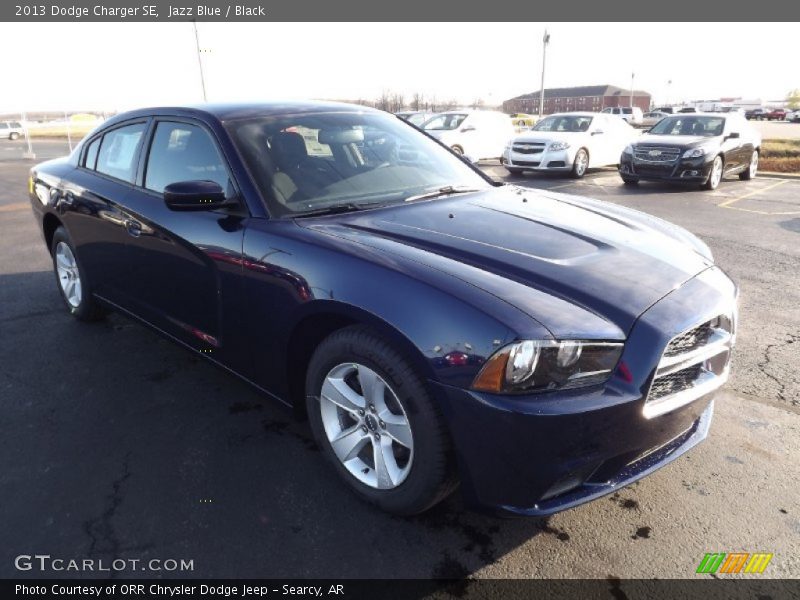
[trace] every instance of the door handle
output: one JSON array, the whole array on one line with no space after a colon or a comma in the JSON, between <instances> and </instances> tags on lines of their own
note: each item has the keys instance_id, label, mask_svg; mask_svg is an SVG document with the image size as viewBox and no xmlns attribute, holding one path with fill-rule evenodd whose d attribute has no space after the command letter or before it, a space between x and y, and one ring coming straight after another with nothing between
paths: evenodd
<instances>
[{"instance_id":1,"label":"door handle","mask_svg":"<svg viewBox=\"0 0 800 600\"><path fill-rule=\"evenodd\" d=\"M125 227L128 234L134 237L139 237L142 232L142 228L140 222L133 220L129 219L125 221Z\"/></svg>"}]
</instances>

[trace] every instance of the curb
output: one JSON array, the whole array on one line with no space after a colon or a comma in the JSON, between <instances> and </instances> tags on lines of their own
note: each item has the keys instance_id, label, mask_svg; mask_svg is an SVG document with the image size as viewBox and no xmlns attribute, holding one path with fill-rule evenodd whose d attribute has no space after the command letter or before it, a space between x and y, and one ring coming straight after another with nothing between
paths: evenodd
<instances>
[{"instance_id":1,"label":"curb","mask_svg":"<svg viewBox=\"0 0 800 600\"><path fill-rule=\"evenodd\" d=\"M794 180L800 180L800 173L786 173L763 171L759 171L757 174L757 178L781 179Z\"/></svg>"}]
</instances>

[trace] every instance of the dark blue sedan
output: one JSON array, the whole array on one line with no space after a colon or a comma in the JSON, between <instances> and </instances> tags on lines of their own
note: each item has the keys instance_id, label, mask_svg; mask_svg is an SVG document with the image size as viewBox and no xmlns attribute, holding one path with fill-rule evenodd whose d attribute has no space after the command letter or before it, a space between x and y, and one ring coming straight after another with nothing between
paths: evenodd
<instances>
[{"instance_id":1,"label":"dark blue sedan","mask_svg":"<svg viewBox=\"0 0 800 600\"><path fill-rule=\"evenodd\" d=\"M357 106L312 102L146 109L117 115L88 136L70 156L32 168L28 190L66 308L80 321L95 320L114 310L136 319L307 416L317 442L345 483L363 498L394 514L414 514L428 509L459 486L470 504L503 513L545 515L577 505L637 480L682 454L707 436L715 391L727 380L736 324L736 286L714 263L707 246L685 230L633 210L585 198L497 184L424 133L391 115Z\"/></svg>"}]
</instances>

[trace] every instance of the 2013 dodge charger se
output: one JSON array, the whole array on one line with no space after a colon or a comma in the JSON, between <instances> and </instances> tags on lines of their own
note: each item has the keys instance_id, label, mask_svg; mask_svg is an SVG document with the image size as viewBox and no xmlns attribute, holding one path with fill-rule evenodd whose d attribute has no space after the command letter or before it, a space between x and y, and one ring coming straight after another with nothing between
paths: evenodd
<instances>
[{"instance_id":1,"label":"2013 dodge charger se","mask_svg":"<svg viewBox=\"0 0 800 600\"><path fill-rule=\"evenodd\" d=\"M713 408L712 394L726 381L736 325L736 286L714 263L706 245L683 229L638 212L592 199L498 185L421 131L384 112L333 103L276 103L137 110L116 116L89 135L69 157L42 163L31 170L29 191L66 308L79 320L99 319L110 309L131 316L307 415L316 440L343 480L363 498L394 514L413 514L428 509L459 485L471 505L505 513L545 515L594 499L640 478L676 458L706 437Z\"/></svg>"}]
</instances>

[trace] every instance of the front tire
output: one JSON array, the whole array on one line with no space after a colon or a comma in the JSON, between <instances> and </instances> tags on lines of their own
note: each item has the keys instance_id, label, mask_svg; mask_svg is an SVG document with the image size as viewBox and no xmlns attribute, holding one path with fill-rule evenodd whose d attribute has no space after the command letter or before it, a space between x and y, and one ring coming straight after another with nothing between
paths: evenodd
<instances>
[{"instance_id":1,"label":"front tire","mask_svg":"<svg viewBox=\"0 0 800 600\"><path fill-rule=\"evenodd\" d=\"M510 167L506 167L507 170L510 174L515 175L522 175L523 171L523 169Z\"/></svg>"},{"instance_id":2,"label":"front tire","mask_svg":"<svg viewBox=\"0 0 800 600\"><path fill-rule=\"evenodd\" d=\"M639 179L626 176L621 176L622 180L624 184L629 186L638 185L639 183Z\"/></svg>"},{"instance_id":3,"label":"front tire","mask_svg":"<svg viewBox=\"0 0 800 600\"><path fill-rule=\"evenodd\" d=\"M578 179L583 177L588 169L589 161L589 156L587 151L583 148L582 148L577 151L574 161L572 169L570 173L572 177Z\"/></svg>"},{"instance_id":4,"label":"front tire","mask_svg":"<svg viewBox=\"0 0 800 600\"><path fill-rule=\"evenodd\" d=\"M754 150L751 156L750 162L746 170L739 174L740 180L750 180L756 176L758 167L759 154L757 150Z\"/></svg>"},{"instance_id":5,"label":"front tire","mask_svg":"<svg viewBox=\"0 0 800 600\"><path fill-rule=\"evenodd\" d=\"M387 512L399 515L411 515L421 513L445 498L455 487L452 451L443 419L428 391L423 378L404 356L371 329L363 326L351 326L333 333L320 344L312 357L306 376L306 403L310 424L317 443L343 480L363 499Z\"/></svg>"},{"instance_id":6,"label":"front tire","mask_svg":"<svg viewBox=\"0 0 800 600\"><path fill-rule=\"evenodd\" d=\"M51 252L56 280L61 297L71 315L81 321L95 321L103 318L108 313L105 309L98 305L91 292L91 288L86 278L85 271L78 260L74 245L63 227L59 227L54 233L51 245Z\"/></svg>"},{"instance_id":7,"label":"front tire","mask_svg":"<svg viewBox=\"0 0 800 600\"><path fill-rule=\"evenodd\" d=\"M708 178L703 187L707 190L716 190L722 179L724 163L721 156L716 156L713 162Z\"/></svg>"}]
</instances>

